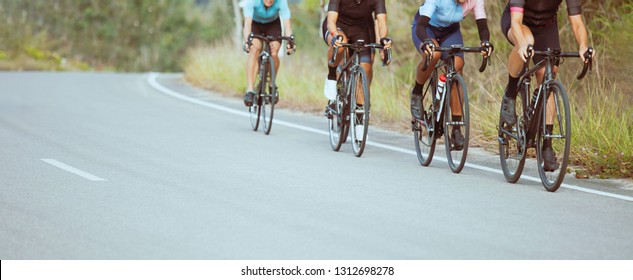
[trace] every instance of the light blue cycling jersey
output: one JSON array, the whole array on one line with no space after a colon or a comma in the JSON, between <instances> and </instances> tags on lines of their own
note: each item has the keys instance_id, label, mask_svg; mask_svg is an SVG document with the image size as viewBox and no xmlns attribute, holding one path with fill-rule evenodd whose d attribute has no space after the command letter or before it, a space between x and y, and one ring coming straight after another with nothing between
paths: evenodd
<instances>
[{"instance_id":1,"label":"light blue cycling jersey","mask_svg":"<svg viewBox=\"0 0 633 280\"><path fill-rule=\"evenodd\" d=\"M454 0L426 0L424 4L419 9L419 15L429 17L430 19L429 24L436 27L447 27L455 23L461 22L467 14L473 11L476 19L486 18L484 7L484 0L468 0L461 4L458 3Z\"/></svg>"},{"instance_id":2,"label":"light blue cycling jersey","mask_svg":"<svg viewBox=\"0 0 633 280\"><path fill-rule=\"evenodd\" d=\"M291 15L290 10L288 6L287 0L275 0L272 6L267 8L265 6L263 0L247 0L243 12L244 17L250 17L256 22L266 24L275 21L279 16L283 19L290 19Z\"/></svg>"}]
</instances>

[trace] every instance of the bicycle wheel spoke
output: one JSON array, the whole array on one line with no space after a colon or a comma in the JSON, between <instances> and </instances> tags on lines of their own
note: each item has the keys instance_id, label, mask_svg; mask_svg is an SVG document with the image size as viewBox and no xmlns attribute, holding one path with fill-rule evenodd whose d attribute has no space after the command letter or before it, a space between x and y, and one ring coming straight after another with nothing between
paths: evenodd
<instances>
[{"instance_id":1,"label":"bicycle wheel spoke","mask_svg":"<svg viewBox=\"0 0 633 280\"><path fill-rule=\"evenodd\" d=\"M525 128L526 122L524 113L526 109L525 94L530 91L528 89L522 88L516 98L516 107L517 121L515 125L508 126L500 120L499 127L499 153L502 170L507 181L514 184L520 177L524 166L526 155L526 144L527 144Z\"/></svg>"}]
</instances>

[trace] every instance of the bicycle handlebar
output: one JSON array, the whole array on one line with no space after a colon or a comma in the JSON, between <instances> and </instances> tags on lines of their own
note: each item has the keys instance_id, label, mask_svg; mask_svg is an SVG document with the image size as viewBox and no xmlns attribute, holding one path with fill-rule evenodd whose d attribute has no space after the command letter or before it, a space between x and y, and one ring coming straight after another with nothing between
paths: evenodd
<instances>
[{"instance_id":1,"label":"bicycle handlebar","mask_svg":"<svg viewBox=\"0 0 633 280\"><path fill-rule=\"evenodd\" d=\"M488 41L481 47L464 47L458 44L452 45L449 47L438 47L431 45L433 52L449 52L449 54L455 54L461 52L470 52L474 53L483 51L488 52L489 49L495 49ZM491 65L491 60L487 57L482 57L482 62L479 68L479 72L485 71L487 65ZM431 55L425 52L426 58L422 71L426 71L426 70L430 64Z\"/></svg>"},{"instance_id":2,"label":"bicycle handlebar","mask_svg":"<svg viewBox=\"0 0 633 280\"><path fill-rule=\"evenodd\" d=\"M249 38L247 43L249 47L249 49L252 45L252 40L255 39L260 39L264 41L265 43L269 43L273 41L282 40L286 40L291 47L289 51L287 51L287 55L290 55L294 53L295 47L294 39L294 35L288 36L273 36L250 33Z\"/></svg>"},{"instance_id":3,"label":"bicycle handlebar","mask_svg":"<svg viewBox=\"0 0 633 280\"><path fill-rule=\"evenodd\" d=\"M526 60L524 67L524 74L529 68L529 60L535 55L561 57L581 57L579 53L575 52L562 52L558 50L553 50L549 49L545 51L540 51L534 50L532 45L530 44L527 49L528 53L528 57ZM583 56L584 65L582 71L578 74L576 78L580 80L584 78L588 71L592 71L592 66L594 49L590 46Z\"/></svg>"},{"instance_id":4,"label":"bicycle handlebar","mask_svg":"<svg viewBox=\"0 0 633 280\"><path fill-rule=\"evenodd\" d=\"M347 43L341 43L340 47L352 48L354 50L359 52L364 49L370 48L373 49L377 49L384 50L385 54L382 62L384 66L388 65L392 59L392 53L390 48L385 50L383 45L375 43L365 44L363 40L359 40L351 44ZM333 46L333 52L332 57L328 63L333 65L336 60L339 46ZM341 37L343 36L338 35Z\"/></svg>"}]
</instances>

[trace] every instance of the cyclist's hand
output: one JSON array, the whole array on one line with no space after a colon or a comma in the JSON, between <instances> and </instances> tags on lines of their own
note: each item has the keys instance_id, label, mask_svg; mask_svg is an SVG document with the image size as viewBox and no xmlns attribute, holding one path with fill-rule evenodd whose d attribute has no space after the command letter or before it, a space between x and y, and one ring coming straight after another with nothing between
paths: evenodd
<instances>
[{"instance_id":1,"label":"cyclist's hand","mask_svg":"<svg viewBox=\"0 0 633 280\"><path fill-rule=\"evenodd\" d=\"M290 39L287 43L286 47L287 49L287 53L289 54L293 54L296 50L296 45L294 41L294 35L292 35L291 34Z\"/></svg>"},{"instance_id":2,"label":"cyclist's hand","mask_svg":"<svg viewBox=\"0 0 633 280\"><path fill-rule=\"evenodd\" d=\"M592 47L590 52L589 50L590 48L586 46L581 46L579 49L579 53L580 57L584 60L584 63L589 63L589 60L593 58L595 55L595 49L594 51Z\"/></svg>"},{"instance_id":3,"label":"cyclist's hand","mask_svg":"<svg viewBox=\"0 0 633 280\"><path fill-rule=\"evenodd\" d=\"M481 43L482 51L481 53L484 58L490 57L493 52L494 48L494 46L488 41L482 41Z\"/></svg>"},{"instance_id":4,"label":"cyclist's hand","mask_svg":"<svg viewBox=\"0 0 633 280\"><path fill-rule=\"evenodd\" d=\"M341 47L343 42L343 36L341 35L336 35L338 36L333 36L331 42L331 46L336 47Z\"/></svg>"},{"instance_id":5,"label":"cyclist's hand","mask_svg":"<svg viewBox=\"0 0 633 280\"><path fill-rule=\"evenodd\" d=\"M380 43L386 51L392 47L392 40L388 37L384 37L380 39Z\"/></svg>"},{"instance_id":6,"label":"cyclist's hand","mask_svg":"<svg viewBox=\"0 0 633 280\"><path fill-rule=\"evenodd\" d=\"M527 62L528 57L530 57L533 55L533 51L529 52L528 50L529 44L525 44L527 45L521 45L518 51L518 53L521 58L524 62Z\"/></svg>"},{"instance_id":7,"label":"cyclist's hand","mask_svg":"<svg viewBox=\"0 0 633 280\"><path fill-rule=\"evenodd\" d=\"M250 44L247 42L245 42L243 46L243 48L244 52L249 53L250 51Z\"/></svg>"},{"instance_id":8,"label":"cyclist's hand","mask_svg":"<svg viewBox=\"0 0 633 280\"><path fill-rule=\"evenodd\" d=\"M427 56L432 56L433 53L435 48L435 44L434 44L433 40L429 39L425 39L423 43L421 44L420 48L425 52Z\"/></svg>"}]
</instances>

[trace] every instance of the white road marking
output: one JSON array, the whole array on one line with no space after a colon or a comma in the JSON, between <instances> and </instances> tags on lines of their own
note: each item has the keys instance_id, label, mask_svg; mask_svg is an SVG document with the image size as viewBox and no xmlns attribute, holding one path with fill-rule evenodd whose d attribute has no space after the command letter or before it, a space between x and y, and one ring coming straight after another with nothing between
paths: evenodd
<instances>
[{"instance_id":1,"label":"white road marking","mask_svg":"<svg viewBox=\"0 0 633 280\"><path fill-rule=\"evenodd\" d=\"M54 166L84 178L93 181L107 181L107 180L91 174L74 167L68 165L58 161L54 159L40 159L43 161Z\"/></svg>"},{"instance_id":2,"label":"white road marking","mask_svg":"<svg viewBox=\"0 0 633 280\"><path fill-rule=\"evenodd\" d=\"M186 96L163 86L157 81L158 73L153 72L148 75L147 80L150 86L162 93L188 102L233 114L250 117L249 113L242 110L237 110ZM633 202L633 197L595 190L574 185L566 184L561 184L561 187L612 198ZM275 124L323 135L329 136L329 132L276 119L274 121ZM399 147L368 141L367 145L393 151L417 156L416 152ZM476 164L466 163L467 167L480 170L503 175L501 170L496 169ZM521 179L537 182L541 182L540 178L538 178L522 174ZM442 161L447 162L446 158L435 156L434 158Z\"/></svg>"}]
</instances>

